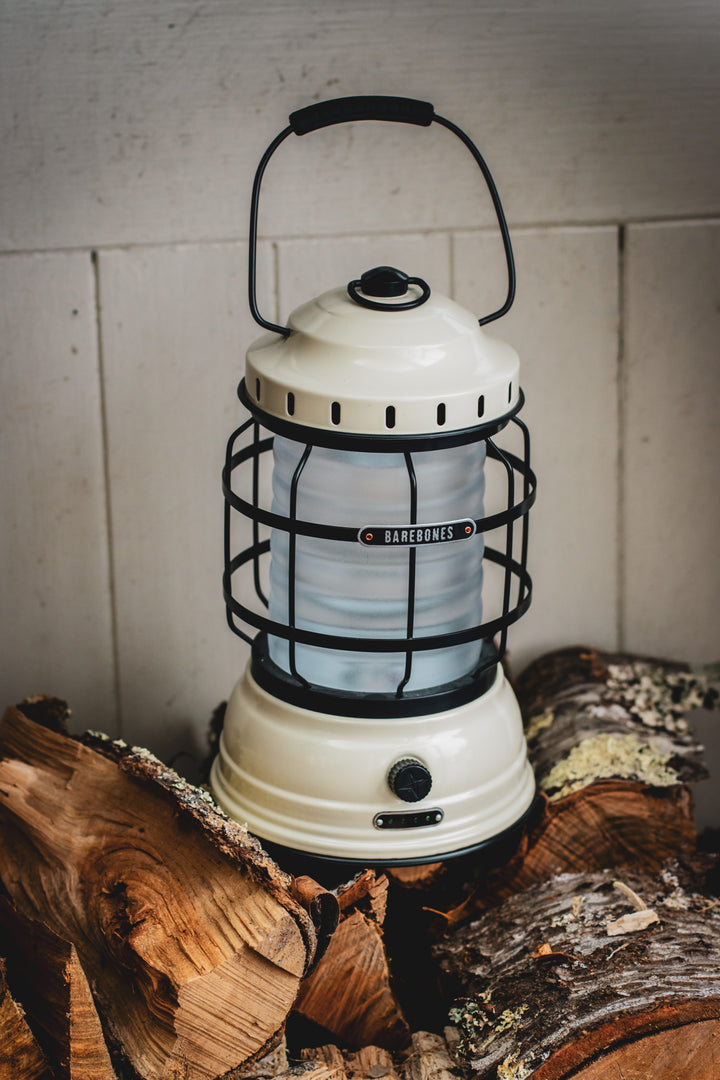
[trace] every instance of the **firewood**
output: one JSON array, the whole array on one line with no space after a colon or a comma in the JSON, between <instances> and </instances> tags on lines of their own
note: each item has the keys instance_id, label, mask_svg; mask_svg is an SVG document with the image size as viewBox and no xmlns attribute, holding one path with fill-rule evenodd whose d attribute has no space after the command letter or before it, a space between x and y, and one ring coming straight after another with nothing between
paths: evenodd
<instances>
[{"instance_id":1,"label":"firewood","mask_svg":"<svg viewBox=\"0 0 720 1080\"><path fill-rule=\"evenodd\" d=\"M381 1080L385 1078L389 1080L399 1080L392 1057L386 1049L373 1045L363 1046L358 1052L350 1052L345 1055L347 1080Z\"/></svg>"},{"instance_id":2,"label":"firewood","mask_svg":"<svg viewBox=\"0 0 720 1080\"><path fill-rule=\"evenodd\" d=\"M291 888L293 896L305 907L312 919L316 932L316 948L312 967L306 971L306 977L315 968L325 953L332 937L337 928L339 919L339 908L337 897L308 876L304 875L293 879Z\"/></svg>"},{"instance_id":3,"label":"firewood","mask_svg":"<svg viewBox=\"0 0 720 1080\"><path fill-rule=\"evenodd\" d=\"M720 1074L720 962L720 903L706 889L696 891L702 875L681 863L668 866L655 875L625 870L621 881L614 871L559 876L514 895L470 924L449 933L434 947L439 964L458 995L449 1014L458 1031L455 1059L476 1080L617 1080L652 1076L654 1080L706 1080ZM645 912L655 917L626 923L622 934L612 932L624 918Z\"/></svg>"},{"instance_id":4,"label":"firewood","mask_svg":"<svg viewBox=\"0 0 720 1080\"><path fill-rule=\"evenodd\" d=\"M340 922L325 955L309 978L304 981L294 1007L297 1012L352 1046L363 1047L372 1044L388 1049L394 1049L405 1044L409 1037L409 1029L391 987L389 966L383 942L382 925L385 917L388 884L386 876L367 870L352 882L338 890Z\"/></svg>"},{"instance_id":5,"label":"firewood","mask_svg":"<svg viewBox=\"0 0 720 1080\"><path fill-rule=\"evenodd\" d=\"M387 873L391 880L401 886L408 889L421 889L433 884L438 877L444 872L444 863L439 861L434 863L388 868Z\"/></svg>"},{"instance_id":6,"label":"firewood","mask_svg":"<svg viewBox=\"0 0 720 1080\"><path fill-rule=\"evenodd\" d=\"M690 784L707 776L702 760L702 749L691 734L685 716L694 707L715 705L716 695L702 674L693 673L687 665L577 647L552 652L533 663L518 678L515 688L525 720L529 755L538 783L538 798L513 854L498 868L486 863L482 855L454 866L449 862L434 895L432 886L426 892L425 906L435 909L447 925L455 925L501 899L556 874L628 865L655 871L671 856L695 850L696 833Z\"/></svg>"},{"instance_id":7,"label":"firewood","mask_svg":"<svg viewBox=\"0 0 720 1080\"><path fill-rule=\"evenodd\" d=\"M337 1046L331 1044L318 1047L301 1050L301 1060L314 1066L314 1070L303 1075L313 1077L323 1069L327 1070L329 1080L399 1080L392 1055L385 1049L374 1045L368 1045L355 1052L351 1051L341 1052ZM317 1080L326 1080L318 1075Z\"/></svg>"},{"instance_id":8,"label":"firewood","mask_svg":"<svg viewBox=\"0 0 720 1080\"><path fill-rule=\"evenodd\" d=\"M276 1077L284 1074L289 1071L289 1065L285 1037L275 1047L266 1054L254 1058L249 1062L227 1074L227 1080L259 1080L263 1078Z\"/></svg>"},{"instance_id":9,"label":"firewood","mask_svg":"<svg viewBox=\"0 0 720 1080\"><path fill-rule=\"evenodd\" d=\"M42 727L15 708L8 709L0 727L0 815L4 833L0 854L0 879L20 914L42 922L74 945L115 1046L144 1080L212 1080L270 1049L279 1039L302 976L313 959L316 937L311 918L291 894L290 882L242 827L230 822L207 798L150 755L99 736L80 741Z\"/></svg>"},{"instance_id":10,"label":"firewood","mask_svg":"<svg viewBox=\"0 0 720 1080\"><path fill-rule=\"evenodd\" d=\"M706 675L691 670L687 664L623 654L612 654L584 647L561 649L538 659L521 673L515 688L526 722L529 747L540 788L554 799L608 776L643 779L650 785L663 786L705 778L699 748L689 730L686 714L699 706L711 707L717 699L717 692L709 687ZM602 743L609 738L619 741L613 748Z\"/></svg>"},{"instance_id":11,"label":"firewood","mask_svg":"<svg viewBox=\"0 0 720 1080\"><path fill-rule=\"evenodd\" d=\"M348 913L355 909L363 910L371 920L381 927L384 923L387 912L388 884L387 874L382 873L378 874L374 870L366 869L349 882L338 887L336 891L340 910L343 914Z\"/></svg>"},{"instance_id":12,"label":"firewood","mask_svg":"<svg viewBox=\"0 0 720 1080\"><path fill-rule=\"evenodd\" d=\"M402 1080L456 1080L457 1070L455 1062L450 1056L445 1039L440 1035L428 1032L421 1031L413 1033L409 1051L403 1063L401 1072Z\"/></svg>"},{"instance_id":13,"label":"firewood","mask_svg":"<svg viewBox=\"0 0 720 1080\"><path fill-rule=\"evenodd\" d=\"M20 1001L37 1037L60 1080L115 1080L115 1075L85 973L82 968L74 945L60 937L42 924L21 916L4 898L0 898L0 938L5 955L9 978L14 994Z\"/></svg>"},{"instance_id":14,"label":"firewood","mask_svg":"<svg viewBox=\"0 0 720 1080\"><path fill-rule=\"evenodd\" d=\"M668 857L693 849L697 839L689 784L706 776L699 746L690 733L685 713L715 699L704 678L682 664L607 653L579 647L554 652L530 665L517 682L516 691L527 725L528 746L542 800L541 810L529 827L517 858L490 882L496 896L509 893L554 874L629 864L656 871Z\"/></svg>"},{"instance_id":15,"label":"firewood","mask_svg":"<svg viewBox=\"0 0 720 1080\"><path fill-rule=\"evenodd\" d=\"M333 1080L347 1080L345 1061L340 1049L335 1044L328 1044L319 1047L305 1048L300 1051L300 1059L304 1062L311 1063L317 1068L326 1068Z\"/></svg>"},{"instance_id":16,"label":"firewood","mask_svg":"<svg viewBox=\"0 0 720 1080\"><path fill-rule=\"evenodd\" d=\"M336 1045L329 1045L304 1049L300 1053L301 1060L314 1066L316 1070L305 1075L314 1078L316 1071L326 1068L334 1080L406 1080L457 1080L458 1070L456 1063L450 1056L444 1037L432 1033L421 1031L413 1033L407 1050L395 1060L387 1050L376 1046L367 1046L356 1052L341 1052Z\"/></svg>"},{"instance_id":17,"label":"firewood","mask_svg":"<svg viewBox=\"0 0 720 1080\"><path fill-rule=\"evenodd\" d=\"M0 1080L53 1080L53 1075L41 1049L29 1027L23 1011L11 996L7 983L4 963L0 959Z\"/></svg>"}]
</instances>

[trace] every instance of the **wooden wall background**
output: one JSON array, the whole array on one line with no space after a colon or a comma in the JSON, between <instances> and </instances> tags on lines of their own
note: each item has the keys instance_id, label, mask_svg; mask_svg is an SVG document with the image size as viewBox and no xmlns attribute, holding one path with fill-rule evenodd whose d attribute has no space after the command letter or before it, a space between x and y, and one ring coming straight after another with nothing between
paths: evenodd
<instances>
[{"instance_id":1,"label":"wooden wall background","mask_svg":"<svg viewBox=\"0 0 720 1080\"><path fill-rule=\"evenodd\" d=\"M495 331L520 349L540 490L531 533L535 604L510 639L517 667L548 648L579 641L703 662L720 660L718 394L720 383L720 7L715 0L411 0L205 0L0 0L0 241L2 697L7 703L37 690L67 697L80 727L96 727L160 751L197 753L211 709L228 694L243 663L242 646L226 628L221 593L221 465L225 441L240 415L234 392L255 327L245 307L246 221L252 175L261 153L292 110L314 101L358 92L422 97L476 138L495 174L512 229L519 274L517 305ZM365 123L286 142L268 176L261 226L261 297L268 314L282 319L296 303L379 262L396 262L479 313L503 296L502 265L490 207L470 158L447 131Z\"/></svg>"}]
</instances>

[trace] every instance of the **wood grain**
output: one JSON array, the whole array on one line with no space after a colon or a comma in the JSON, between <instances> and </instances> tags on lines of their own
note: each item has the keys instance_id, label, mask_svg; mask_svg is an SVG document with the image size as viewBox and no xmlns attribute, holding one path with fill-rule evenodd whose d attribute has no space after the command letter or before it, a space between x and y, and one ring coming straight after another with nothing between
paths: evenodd
<instances>
[{"instance_id":1,"label":"wood grain","mask_svg":"<svg viewBox=\"0 0 720 1080\"><path fill-rule=\"evenodd\" d=\"M27 1023L22 1009L13 999L7 986L4 965L0 959L0 1080L54 1080L46 1058L43 1054Z\"/></svg>"},{"instance_id":2,"label":"wood grain","mask_svg":"<svg viewBox=\"0 0 720 1080\"><path fill-rule=\"evenodd\" d=\"M189 1080L210 1080L245 1061L279 1038L302 975L313 956L315 934L308 914L290 897L289 882L241 827L232 825L206 800L150 755L96 738L97 750L44 728L10 708L0 727L0 814L4 827L4 842L0 855L0 879L23 916L44 920L53 931L73 943L104 1012L112 1036L144 1080L171 1080L184 1068Z\"/></svg>"},{"instance_id":3,"label":"wood grain","mask_svg":"<svg viewBox=\"0 0 720 1080\"><path fill-rule=\"evenodd\" d=\"M56 934L42 923L22 917L5 898L0 898L0 932L12 985L16 994L60 1080L116 1080L88 982L74 945Z\"/></svg>"},{"instance_id":4,"label":"wood grain","mask_svg":"<svg viewBox=\"0 0 720 1080\"><path fill-rule=\"evenodd\" d=\"M388 882L386 876L367 869L345 888L338 891L341 919L325 954L311 975L303 981L294 1008L302 1016L318 1024L353 1047L375 1046L393 1050L404 1046L409 1038L409 1029L391 985L389 965L383 941L382 926L386 911Z\"/></svg>"},{"instance_id":5,"label":"wood grain","mask_svg":"<svg viewBox=\"0 0 720 1080\"><path fill-rule=\"evenodd\" d=\"M668 1077L680 1077L684 1080L704 1080L717 1075L720 1070L720 1020L706 1020L650 1035L640 1041L630 1043L601 1057L584 1068L581 1074L583 1080L647 1080L648 1076L657 1076L657 1063L662 1061L662 1069Z\"/></svg>"}]
</instances>

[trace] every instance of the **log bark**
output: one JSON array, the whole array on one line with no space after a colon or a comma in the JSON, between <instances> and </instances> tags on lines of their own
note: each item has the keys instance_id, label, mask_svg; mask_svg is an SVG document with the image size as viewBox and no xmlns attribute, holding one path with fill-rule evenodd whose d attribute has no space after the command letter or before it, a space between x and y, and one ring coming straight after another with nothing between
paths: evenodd
<instances>
[{"instance_id":1,"label":"log bark","mask_svg":"<svg viewBox=\"0 0 720 1080\"><path fill-rule=\"evenodd\" d=\"M698 706L713 704L716 696L703 676L678 663L575 647L548 654L529 666L517 681L516 692L525 719L529 753L536 775L541 802L516 855L490 882L495 896L505 896L554 874L630 864L656 872L667 859L695 848L696 832L689 784L707 776L700 747L690 732L685 714Z\"/></svg>"},{"instance_id":2,"label":"log bark","mask_svg":"<svg viewBox=\"0 0 720 1080\"><path fill-rule=\"evenodd\" d=\"M624 871L621 881L614 871L560 876L516 894L469 925L451 932L435 948L443 973L461 993L449 1013L460 1034L455 1052L458 1063L479 1080L567 1080L605 1080L651 1074L654 1080L703 1080L719 1074L720 994L717 957L720 944L720 911L717 898L692 886L699 876L678 863L654 875Z\"/></svg>"},{"instance_id":3,"label":"log bark","mask_svg":"<svg viewBox=\"0 0 720 1080\"><path fill-rule=\"evenodd\" d=\"M292 894L309 913L316 931L316 945L312 963L305 972L306 978L311 974L326 952L331 939L337 928L339 920L339 907L336 896L308 876L304 875L293 879L291 887Z\"/></svg>"},{"instance_id":4,"label":"log bark","mask_svg":"<svg viewBox=\"0 0 720 1080\"><path fill-rule=\"evenodd\" d=\"M536 774L539 795L513 855L499 867L488 866L481 857L455 868L450 863L437 895L428 894L428 905L444 912L445 920L452 926L508 896L557 874L629 865L656 872L668 858L695 850L696 833L690 784L706 777L701 748L690 731L685 715L698 706L712 707L718 697L703 675L692 672L687 665L576 646L551 653L531 664L517 679L515 688L525 721L529 756Z\"/></svg>"},{"instance_id":5,"label":"log bark","mask_svg":"<svg viewBox=\"0 0 720 1080\"><path fill-rule=\"evenodd\" d=\"M544 655L526 668L514 685L526 723L528 743L539 786L553 800L606 776L633 777L663 786L705 778L700 749L690 733L686 715L694 708L712 706L718 698L705 676L686 664L625 654L614 654L578 645ZM614 757L603 751L602 740L614 737L621 741ZM590 748L601 753L577 753L590 740ZM639 747L627 741L634 737ZM621 752L624 739L627 753Z\"/></svg>"},{"instance_id":6,"label":"log bark","mask_svg":"<svg viewBox=\"0 0 720 1080\"><path fill-rule=\"evenodd\" d=\"M26 1020L23 1011L12 997L8 988L4 963L0 959L0 1080L54 1080L47 1061Z\"/></svg>"},{"instance_id":7,"label":"log bark","mask_svg":"<svg viewBox=\"0 0 720 1080\"><path fill-rule=\"evenodd\" d=\"M281 1036L287 1015L315 949L315 931L310 916L291 894L289 881L245 831L218 812L210 800L148 754L99 737L89 737L90 746L41 726L11 707L0 725L0 814L4 835L0 856L0 878L15 907L25 917L45 922L52 931L73 944L91 983L113 1041L144 1080L212 1080L269 1049Z\"/></svg>"},{"instance_id":8,"label":"log bark","mask_svg":"<svg viewBox=\"0 0 720 1080\"><path fill-rule=\"evenodd\" d=\"M116 1080L91 992L74 945L56 934L43 924L24 918L4 899L0 897L0 936L5 954L9 981L31 1024L34 1032L59 1080Z\"/></svg>"},{"instance_id":9,"label":"log bark","mask_svg":"<svg viewBox=\"0 0 720 1080\"><path fill-rule=\"evenodd\" d=\"M310 977L304 980L294 1008L301 1015L352 1046L361 1047L373 1044L388 1049L394 1049L406 1044L409 1038L409 1029L391 985L389 965L384 946L382 928L386 912L388 880L368 869L346 886L338 890L340 920L326 953Z\"/></svg>"}]
</instances>

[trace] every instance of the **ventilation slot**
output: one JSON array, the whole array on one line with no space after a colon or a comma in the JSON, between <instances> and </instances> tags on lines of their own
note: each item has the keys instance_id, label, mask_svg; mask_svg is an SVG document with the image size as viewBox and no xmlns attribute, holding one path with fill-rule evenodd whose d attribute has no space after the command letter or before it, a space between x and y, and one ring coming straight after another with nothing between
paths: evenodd
<instances>
[{"instance_id":1,"label":"ventilation slot","mask_svg":"<svg viewBox=\"0 0 720 1080\"><path fill-rule=\"evenodd\" d=\"M512 399L512 383L510 383L508 389L508 402L510 403Z\"/></svg>"},{"instance_id":2,"label":"ventilation slot","mask_svg":"<svg viewBox=\"0 0 720 1080\"><path fill-rule=\"evenodd\" d=\"M438 426L444 426L446 419L446 408L445 403L439 403L437 407L437 422Z\"/></svg>"},{"instance_id":3,"label":"ventilation slot","mask_svg":"<svg viewBox=\"0 0 720 1080\"><path fill-rule=\"evenodd\" d=\"M286 407L288 415L293 416L295 411L295 397L293 392L287 392Z\"/></svg>"},{"instance_id":4,"label":"ventilation slot","mask_svg":"<svg viewBox=\"0 0 720 1080\"><path fill-rule=\"evenodd\" d=\"M477 408L477 414L479 418L483 417L485 410L485 399L483 394L478 397Z\"/></svg>"},{"instance_id":5,"label":"ventilation slot","mask_svg":"<svg viewBox=\"0 0 720 1080\"><path fill-rule=\"evenodd\" d=\"M256 378L255 382L256 400L260 401L261 392L261 388L260 379Z\"/></svg>"},{"instance_id":6,"label":"ventilation slot","mask_svg":"<svg viewBox=\"0 0 720 1080\"><path fill-rule=\"evenodd\" d=\"M387 407L385 413L385 419L386 427L391 429L394 428L396 420L395 413L395 407L391 405Z\"/></svg>"},{"instance_id":7,"label":"ventilation slot","mask_svg":"<svg viewBox=\"0 0 720 1080\"><path fill-rule=\"evenodd\" d=\"M339 425L341 418L341 408L340 403L336 401L332 403L331 408L331 420L334 425Z\"/></svg>"}]
</instances>

